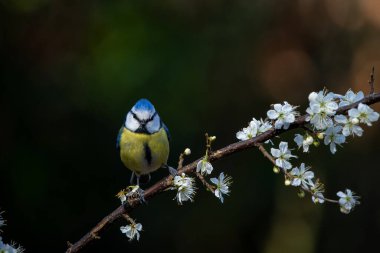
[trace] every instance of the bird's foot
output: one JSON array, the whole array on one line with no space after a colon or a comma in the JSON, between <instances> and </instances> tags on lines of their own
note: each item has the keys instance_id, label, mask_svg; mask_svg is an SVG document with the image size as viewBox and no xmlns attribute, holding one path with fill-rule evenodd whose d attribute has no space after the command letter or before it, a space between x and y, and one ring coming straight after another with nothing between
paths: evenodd
<instances>
[{"instance_id":1,"label":"bird's foot","mask_svg":"<svg viewBox=\"0 0 380 253\"><path fill-rule=\"evenodd\" d=\"M125 195L128 197L133 197L138 194L138 190L140 189L139 185L131 185L127 187L128 193Z\"/></svg>"},{"instance_id":2,"label":"bird's foot","mask_svg":"<svg viewBox=\"0 0 380 253\"><path fill-rule=\"evenodd\" d=\"M147 200L146 202L145 198L144 194L145 196L145 191L143 189L139 188L138 188L136 192L137 194L137 198L138 198L140 203L143 204L147 204Z\"/></svg>"},{"instance_id":3,"label":"bird's foot","mask_svg":"<svg viewBox=\"0 0 380 253\"><path fill-rule=\"evenodd\" d=\"M139 199L140 203L147 203L144 196L145 192L143 189L141 189L139 185L131 185L126 188L126 189L119 193L118 194L117 196L120 198L119 196L122 192L123 193L124 201L122 199L122 203L126 201L127 197L130 201L131 200L136 198Z\"/></svg>"}]
</instances>

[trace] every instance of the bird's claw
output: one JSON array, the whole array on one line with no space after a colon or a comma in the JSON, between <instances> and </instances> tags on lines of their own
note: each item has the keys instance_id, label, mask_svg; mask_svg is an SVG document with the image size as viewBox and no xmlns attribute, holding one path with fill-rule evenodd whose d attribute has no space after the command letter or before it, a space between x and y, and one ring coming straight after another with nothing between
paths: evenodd
<instances>
[{"instance_id":1,"label":"bird's claw","mask_svg":"<svg viewBox=\"0 0 380 253\"><path fill-rule=\"evenodd\" d=\"M142 204L144 204L142 203L147 204L147 201L146 201L144 196L145 192L145 191L140 188L139 188L136 193L137 193L137 198L138 198L140 203Z\"/></svg>"}]
</instances>

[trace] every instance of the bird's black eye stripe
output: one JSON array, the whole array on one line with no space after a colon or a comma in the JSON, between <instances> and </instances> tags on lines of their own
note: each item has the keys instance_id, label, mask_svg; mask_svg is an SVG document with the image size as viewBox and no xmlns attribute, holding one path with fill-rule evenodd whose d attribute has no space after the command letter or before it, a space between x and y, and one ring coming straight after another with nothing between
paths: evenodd
<instances>
[{"instance_id":1,"label":"bird's black eye stripe","mask_svg":"<svg viewBox=\"0 0 380 253\"><path fill-rule=\"evenodd\" d=\"M141 124L145 124L153 120L154 118L157 114L157 112L156 112L147 120L142 120L138 118L138 117L135 113L131 111L131 113L134 119L141 123Z\"/></svg>"},{"instance_id":2,"label":"bird's black eye stripe","mask_svg":"<svg viewBox=\"0 0 380 253\"><path fill-rule=\"evenodd\" d=\"M148 122L152 121L157 114L157 112L156 112L148 119L147 123Z\"/></svg>"},{"instance_id":3,"label":"bird's black eye stripe","mask_svg":"<svg viewBox=\"0 0 380 253\"><path fill-rule=\"evenodd\" d=\"M133 116L133 118L140 122L140 120L135 113L131 111L131 113Z\"/></svg>"}]
</instances>

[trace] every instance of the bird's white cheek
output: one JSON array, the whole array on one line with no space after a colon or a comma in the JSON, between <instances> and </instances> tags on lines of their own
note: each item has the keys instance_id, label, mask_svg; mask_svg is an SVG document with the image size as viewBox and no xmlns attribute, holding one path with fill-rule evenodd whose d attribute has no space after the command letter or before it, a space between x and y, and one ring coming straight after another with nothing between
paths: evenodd
<instances>
[{"instance_id":1,"label":"bird's white cheek","mask_svg":"<svg viewBox=\"0 0 380 253\"><path fill-rule=\"evenodd\" d=\"M125 125L127 129L132 130L130 131L134 131L138 129L140 125L140 124L137 120L133 118L133 116L129 114L126 119Z\"/></svg>"},{"instance_id":2,"label":"bird's white cheek","mask_svg":"<svg viewBox=\"0 0 380 253\"><path fill-rule=\"evenodd\" d=\"M149 133L153 133L157 132L160 128L160 119L157 115L153 120L147 123L146 128Z\"/></svg>"}]
</instances>

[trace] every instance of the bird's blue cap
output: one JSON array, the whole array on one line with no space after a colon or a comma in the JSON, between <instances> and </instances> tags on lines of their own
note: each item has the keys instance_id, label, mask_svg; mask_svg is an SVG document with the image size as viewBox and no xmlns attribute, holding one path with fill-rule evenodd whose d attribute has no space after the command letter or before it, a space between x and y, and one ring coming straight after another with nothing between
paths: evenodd
<instances>
[{"instance_id":1,"label":"bird's blue cap","mask_svg":"<svg viewBox=\"0 0 380 253\"><path fill-rule=\"evenodd\" d=\"M155 109L153 105L148 99L143 98L139 100L138 100L134 106L133 105L133 110L136 111L155 111Z\"/></svg>"}]
</instances>

